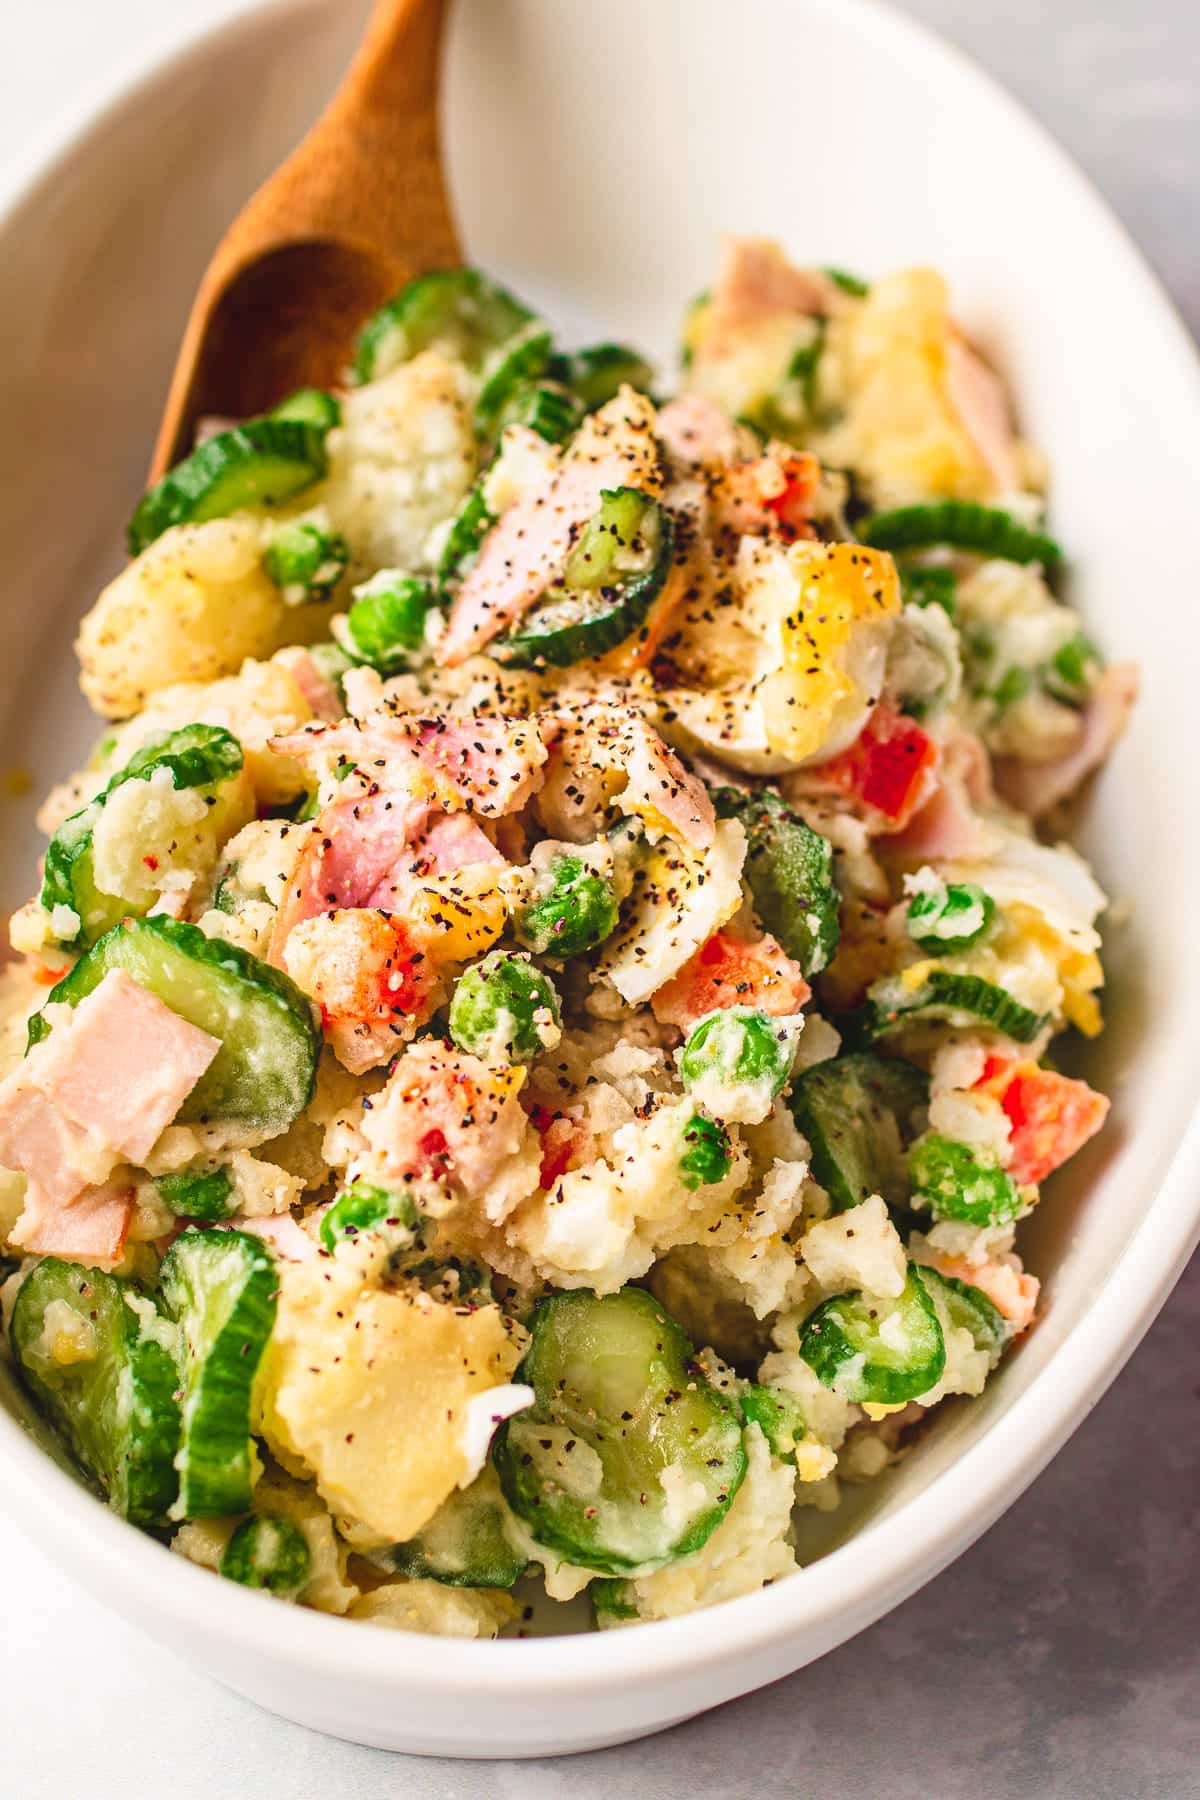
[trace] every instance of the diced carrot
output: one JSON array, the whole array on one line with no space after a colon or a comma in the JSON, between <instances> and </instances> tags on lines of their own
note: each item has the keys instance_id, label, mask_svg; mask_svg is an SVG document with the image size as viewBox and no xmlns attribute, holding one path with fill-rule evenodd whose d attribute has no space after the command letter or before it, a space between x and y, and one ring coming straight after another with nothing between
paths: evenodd
<instances>
[{"instance_id":1,"label":"diced carrot","mask_svg":"<svg viewBox=\"0 0 1200 1800\"><path fill-rule=\"evenodd\" d=\"M801 969L769 933L750 939L740 939L725 931L714 932L682 969L652 997L651 1006L660 1022L675 1024L686 1030L708 1013L736 1005L753 1006L776 1017L798 1012L811 994Z\"/></svg>"},{"instance_id":2,"label":"diced carrot","mask_svg":"<svg viewBox=\"0 0 1200 1800\"><path fill-rule=\"evenodd\" d=\"M1020 1065L999 1098L1011 1125L1009 1172L1018 1183L1038 1183L1069 1159L1102 1127L1110 1106L1108 1098L1092 1090L1086 1083L1031 1065Z\"/></svg>"}]
</instances>

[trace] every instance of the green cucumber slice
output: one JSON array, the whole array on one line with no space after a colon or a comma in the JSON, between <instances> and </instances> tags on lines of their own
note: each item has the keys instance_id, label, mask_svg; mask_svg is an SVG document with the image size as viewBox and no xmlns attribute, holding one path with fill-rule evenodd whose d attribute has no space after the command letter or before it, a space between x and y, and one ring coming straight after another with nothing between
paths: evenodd
<instances>
[{"instance_id":1,"label":"green cucumber slice","mask_svg":"<svg viewBox=\"0 0 1200 1800\"><path fill-rule=\"evenodd\" d=\"M573 393L585 411L592 412L607 404L626 385L641 393L650 393L653 383L654 370L651 363L634 348L616 342L604 342L567 354L556 355L551 361L549 373Z\"/></svg>"},{"instance_id":2,"label":"green cucumber slice","mask_svg":"<svg viewBox=\"0 0 1200 1800\"><path fill-rule=\"evenodd\" d=\"M971 1146L934 1133L926 1133L913 1144L909 1153L909 1170L915 1204L927 1206L936 1219L951 1219L983 1227L1008 1224L1017 1218L1024 1205L1015 1181L996 1162Z\"/></svg>"},{"instance_id":3,"label":"green cucumber slice","mask_svg":"<svg viewBox=\"0 0 1200 1800\"><path fill-rule=\"evenodd\" d=\"M219 1223L231 1217L236 1210L233 1181L227 1168L220 1165L213 1167L200 1164L158 1177L155 1184L162 1201L179 1217L209 1223Z\"/></svg>"},{"instance_id":4,"label":"green cucumber slice","mask_svg":"<svg viewBox=\"0 0 1200 1800\"><path fill-rule=\"evenodd\" d=\"M88 946L122 919L145 909L125 897L109 894L96 887L93 860L93 834L105 804L114 791L132 779L149 781L159 770L168 772L174 789L195 788L215 791L222 783L239 775L243 766L243 750L237 739L225 729L196 723L169 734L157 736L137 750L126 765L112 776L102 793L58 826L47 847L39 901L47 912L66 905L81 921L75 934L58 940L73 948Z\"/></svg>"},{"instance_id":5,"label":"green cucumber slice","mask_svg":"<svg viewBox=\"0 0 1200 1800\"><path fill-rule=\"evenodd\" d=\"M128 527L129 552L136 557L168 529L179 524L204 522L249 508L280 503L323 478L327 470L324 429L295 419L266 418L251 420L210 437L142 496Z\"/></svg>"},{"instance_id":6,"label":"green cucumber slice","mask_svg":"<svg viewBox=\"0 0 1200 1800\"><path fill-rule=\"evenodd\" d=\"M1047 1022L1047 1015L1037 1014L1017 1001L1001 987L977 975L940 969L931 970L916 988L909 987L900 976L888 976L871 985L865 1010L859 1015L858 1027L868 1039L878 1038L918 1020L940 1019L962 1029L980 1023L1023 1044L1034 1040Z\"/></svg>"},{"instance_id":7,"label":"green cucumber slice","mask_svg":"<svg viewBox=\"0 0 1200 1800\"><path fill-rule=\"evenodd\" d=\"M294 1601L307 1585L312 1575L312 1554L306 1538L297 1524L284 1516L258 1514L241 1522L234 1531L220 1559L219 1574L250 1588L268 1591L277 1598Z\"/></svg>"},{"instance_id":8,"label":"green cucumber slice","mask_svg":"<svg viewBox=\"0 0 1200 1800\"><path fill-rule=\"evenodd\" d=\"M352 378L357 385L376 380L436 343L443 345L474 369L480 369L488 356L534 320L533 312L511 294L473 268L433 272L416 278L378 310L363 327L355 353Z\"/></svg>"},{"instance_id":9,"label":"green cucumber slice","mask_svg":"<svg viewBox=\"0 0 1200 1800\"><path fill-rule=\"evenodd\" d=\"M542 1302L534 1315L530 1346L514 1379L533 1386L535 1407L502 1424L491 1452L505 1498L539 1542L575 1563L612 1576L661 1566L702 1547L726 1513L747 1469L737 1405L708 1383L692 1360L692 1346L680 1328L645 1291L628 1287L603 1298L585 1290L559 1293ZM672 1496L662 1483L669 1470L678 1486Z\"/></svg>"},{"instance_id":10,"label":"green cucumber slice","mask_svg":"<svg viewBox=\"0 0 1200 1800\"><path fill-rule=\"evenodd\" d=\"M515 393L509 408L501 416L499 423L501 429L510 424L523 425L551 444L562 444L573 435L581 422L582 408L575 396L553 381L538 381L521 387Z\"/></svg>"},{"instance_id":11,"label":"green cucumber slice","mask_svg":"<svg viewBox=\"0 0 1200 1800\"><path fill-rule=\"evenodd\" d=\"M953 621L957 610L957 576L952 569L943 565L916 565L900 569L903 601L920 606L939 605Z\"/></svg>"},{"instance_id":12,"label":"green cucumber slice","mask_svg":"<svg viewBox=\"0 0 1200 1800\"><path fill-rule=\"evenodd\" d=\"M325 431L339 426L342 422L342 410L338 398L327 390L311 387L297 390L271 410L267 417L277 420L290 420L311 425Z\"/></svg>"},{"instance_id":13,"label":"green cucumber slice","mask_svg":"<svg viewBox=\"0 0 1200 1800\"><path fill-rule=\"evenodd\" d=\"M177 1122L232 1121L254 1126L270 1137L282 1133L311 1099L322 1040L309 1001L288 977L234 944L207 937L193 925L154 915L121 923L98 940L50 992L46 1005L76 1005L113 969L122 969L190 1023L221 1039L221 1049L180 1110ZM51 1029L44 1011L29 1020L29 1045L39 1042Z\"/></svg>"},{"instance_id":14,"label":"green cucumber slice","mask_svg":"<svg viewBox=\"0 0 1200 1800\"><path fill-rule=\"evenodd\" d=\"M977 1349L988 1351L994 1367L1013 1335L1012 1325L980 1288L956 1278L946 1276L930 1266L920 1265L920 1273L923 1284L943 1318L944 1326L964 1328L969 1332Z\"/></svg>"},{"instance_id":15,"label":"green cucumber slice","mask_svg":"<svg viewBox=\"0 0 1200 1800\"><path fill-rule=\"evenodd\" d=\"M835 266L826 266L822 271L840 291L851 297L864 298L870 293L870 284L862 278L850 272Z\"/></svg>"},{"instance_id":16,"label":"green cucumber slice","mask_svg":"<svg viewBox=\"0 0 1200 1800\"><path fill-rule=\"evenodd\" d=\"M415 1579L432 1579L448 1585L510 1589L526 1570L527 1558L513 1543L511 1514L506 1506L494 1468L490 1464L468 1488L454 1492L415 1539L370 1553L369 1560L382 1570Z\"/></svg>"},{"instance_id":17,"label":"green cucumber slice","mask_svg":"<svg viewBox=\"0 0 1200 1800\"><path fill-rule=\"evenodd\" d=\"M840 897L834 873L833 844L808 826L775 792L766 788L749 792L732 788L718 788L710 791L718 818L738 818L746 832L748 848L744 870L760 921L809 978L826 967L836 951L840 936L839 910Z\"/></svg>"},{"instance_id":18,"label":"green cucumber slice","mask_svg":"<svg viewBox=\"0 0 1200 1800\"><path fill-rule=\"evenodd\" d=\"M943 545L987 557L1019 563L1039 563L1050 572L1064 560L1061 546L1049 536L1026 526L1007 511L972 501L950 499L931 503L912 505L874 514L862 523L858 534L863 542L894 553Z\"/></svg>"},{"instance_id":19,"label":"green cucumber slice","mask_svg":"<svg viewBox=\"0 0 1200 1800\"><path fill-rule=\"evenodd\" d=\"M928 1101L928 1079L911 1063L858 1051L812 1066L794 1083L789 1102L796 1125L811 1146L811 1174L827 1190L837 1213L850 1209L874 1194L880 1194L890 1209L905 1209L910 1193L906 1152L922 1125Z\"/></svg>"},{"instance_id":20,"label":"green cucumber slice","mask_svg":"<svg viewBox=\"0 0 1200 1800\"><path fill-rule=\"evenodd\" d=\"M475 406L475 423L477 435L486 442L494 439L525 389L543 372L551 352L552 338L550 330L536 320L532 320L485 357L481 373L482 382Z\"/></svg>"},{"instance_id":21,"label":"green cucumber slice","mask_svg":"<svg viewBox=\"0 0 1200 1800\"><path fill-rule=\"evenodd\" d=\"M756 1423L762 1431L772 1455L784 1461L794 1458L797 1446L806 1435L806 1424L802 1408L795 1396L780 1388L754 1382L746 1382L739 1392L739 1400L746 1423Z\"/></svg>"},{"instance_id":22,"label":"green cucumber slice","mask_svg":"<svg viewBox=\"0 0 1200 1800\"><path fill-rule=\"evenodd\" d=\"M154 1335L143 1335L143 1318L126 1299L128 1295L153 1314L153 1302L131 1282L49 1256L36 1264L20 1284L11 1318L9 1339L25 1385L85 1471L101 1487L114 1511L138 1524L162 1524L177 1494L174 1460L181 1435L175 1362Z\"/></svg>"},{"instance_id":23,"label":"green cucumber slice","mask_svg":"<svg viewBox=\"0 0 1200 1800\"><path fill-rule=\"evenodd\" d=\"M174 1516L189 1518L215 1517L249 1510L256 1470L251 1437L251 1396L254 1379L275 1322L278 1286L275 1258L263 1240L235 1230L187 1231L174 1241L160 1270L160 1293L164 1307L179 1327L178 1370L182 1391L182 1432L177 1464L181 1485Z\"/></svg>"},{"instance_id":24,"label":"green cucumber slice","mask_svg":"<svg viewBox=\"0 0 1200 1800\"><path fill-rule=\"evenodd\" d=\"M640 490L625 487L603 491L600 509L585 527L560 579L551 585L514 631L496 640L491 648L496 659L515 667L566 667L582 660L600 657L628 639L639 627L666 580L673 556L674 526L670 514Z\"/></svg>"},{"instance_id":25,"label":"green cucumber slice","mask_svg":"<svg viewBox=\"0 0 1200 1800\"><path fill-rule=\"evenodd\" d=\"M858 1290L826 1300L804 1321L800 1334L800 1354L823 1384L851 1402L896 1405L928 1393L941 1378L945 1365L945 1342L935 1308L916 1265L910 1264L904 1289L896 1300L864 1295Z\"/></svg>"}]
</instances>

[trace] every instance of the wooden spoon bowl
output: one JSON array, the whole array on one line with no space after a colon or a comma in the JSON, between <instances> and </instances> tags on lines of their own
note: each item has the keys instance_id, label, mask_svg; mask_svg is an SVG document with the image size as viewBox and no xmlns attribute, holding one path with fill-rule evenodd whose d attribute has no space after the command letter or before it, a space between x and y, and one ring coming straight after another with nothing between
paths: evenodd
<instances>
[{"instance_id":1,"label":"wooden spoon bowl","mask_svg":"<svg viewBox=\"0 0 1200 1800\"><path fill-rule=\"evenodd\" d=\"M439 56L446 0L378 0L364 39L339 90L296 150L250 200L220 243L199 287L173 374L149 477L154 480L191 447L197 421L205 415L240 418L263 411L300 386L339 384L350 361L354 340L364 318L417 273L459 264L460 251L441 166L437 111Z\"/></svg>"}]
</instances>

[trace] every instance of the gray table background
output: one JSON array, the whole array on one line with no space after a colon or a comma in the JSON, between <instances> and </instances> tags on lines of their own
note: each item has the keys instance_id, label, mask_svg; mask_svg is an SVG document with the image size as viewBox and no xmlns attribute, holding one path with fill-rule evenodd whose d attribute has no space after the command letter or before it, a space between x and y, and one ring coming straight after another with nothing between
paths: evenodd
<instances>
[{"instance_id":1,"label":"gray table background","mask_svg":"<svg viewBox=\"0 0 1200 1800\"><path fill-rule=\"evenodd\" d=\"M334 1742L272 1718L193 1672L86 1599L0 1516L4 1611L0 1632L0 1792L14 1800L238 1800L249 1795L305 1800L478 1800L585 1800L630 1791L641 1800L841 1800L849 1795L913 1800L1190 1800L1200 1789L1200 1266L1195 1262L1130 1366L1035 1487L952 1569L870 1631L800 1675L652 1740L564 1762L483 1765L399 1758ZM945 33L997 75L1045 121L1116 206L1168 285L1194 332L1200 330L1200 0L906 0L906 9ZM237 0L0 0L0 163L149 45L173 43L191 23L239 11Z\"/></svg>"}]
</instances>

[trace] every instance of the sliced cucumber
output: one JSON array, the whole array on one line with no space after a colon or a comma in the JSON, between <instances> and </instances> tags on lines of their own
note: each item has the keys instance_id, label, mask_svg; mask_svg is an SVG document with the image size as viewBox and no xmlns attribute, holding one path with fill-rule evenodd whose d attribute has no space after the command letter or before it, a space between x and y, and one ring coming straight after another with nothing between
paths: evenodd
<instances>
[{"instance_id":1,"label":"sliced cucumber","mask_svg":"<svg viewBox=\"0 0 1200 1800\"><path fill-rule=\"evenodd\" d=\"M311 425L325 431L339 426L342 422L342 408L336 396L327 390L310 387L297 390L271 410L268 417L277 420L290 420Z\"/></svg>"},{"instance_id":2,"label":"sliced cucumber","mask_svg":"<svg viewBox=\"0 0 1200 1800\"><path fill-rule=\"evenodd\" d=\"M371 1553L369 1559L376 1567L414 1579L432 1579L448 1585L507 1589L512 1587L528 1567L526 1556L513 1542L512 1521L494 1469L489 1465L467 1489L455 1491L414 1540Z\"/></svg>"},{"instance_id":3,"label":"sliced cucumber","mask_svg":"<svg viewBox=\"0 0 1200 1800\"><path fill-rule=\"evenodd\" d=\"M254 1126L270 1137L282 1133L311 1099L322 1040L308 1000L287 976L235 945L205 936L197 927L156 915L123 922L104 935L51 991L46 1004L75 1006L114 969L122 969L186 1020L221 1040L221 1049L182 1107L177 1122L229 1121ZM29 1044L39 1042L51 1029L44 1011L29 1020Z\"/></svg>"},{"instance_id":4,"label":"sliced cucumber","mask_svg":"<svg viewBox=\"0 0 1200 1800\"><path fill-rule=\"evenodd\" d=\"M598 410L627 385L642 393L650 393L653 383L654 368L647 359L630 346L612 342L603 342L572 353L555 356L550 363L549 373L572 392L587 412Z\"/></svg>"},{"instance_id":5,"label":"sliced cucumber","mask_svg":"<svg viewBox=\"0 0 1200 1800\"><path fill-rule=\"evenodd\" d=\"M128 529L129 550L135 557L172 526L223 517L244 509L280 503L323 478L327 470L324 428L292 418L266 418L252 420L210 437L145 494L135 510Z\"/></svg>"},{"instance_id":6,"label":"sliced cucumber","mask_svg":"<svg viewBox=\"0 0 1200 1800\"><path fill-rule=\"evenodd\" d=\"M666 580L673 556L674 528L670 514L640 490L625 487L603 491L600 509L585 527L560 579L551 585L514 631L492 643L492 652L498 660L517 667L564 667L605 654L636 632Z\"/></svg>"},{"instance_id":7,"label":"sliced cucumber","mask_svg":"<svg viewBox=\"0 0 1200 1800\"><path fill-rule=\"evenodd\" d=\"M502 415L499 423L502 428L510 424L520 424L533 431L547 443L562 444L572 437L581 422L582 408L574 395L554 381L538 381L519 388L515 393L509 408Z\"/></svg>"},{"instance_id":8,"label":"sliced cucumber","mask_svg":"<svg viewBox=\"0 0 1200 1800\"><path fill-rule=\"evenodd\" d=\"M177 1463L181 1486L175 1515L182 1518L215 1517L249 1510L255 1476L255 1459L251 1438L251 1396L254 1379L274 1325L279 1281L274 1256L262 1239L235 1230L187 1231L174 1241L160 1270L160 1293L166 1310L179 1327L178 1368L182 1396L182 1434Z\"/></svg>"},{"instance_id":9,"label":"sliced cucumber","mask_svg":"<svg viewBox=\"0 0 1200 1800\"><path fill-rule=\"evenodd\" d=\"M840 935L839 912L840 898L834 874L832 843L811 829L774 791L764 788L750 793L729 787L711 790L718 818L737 818L746 830L748 848L744 870L761 923L799 964L807 978L826 967L837 949Z\"/></svg>"},{"instance_id":10,"label":"sliced cucumber","mask_svg":"<svg viewBox=\"0 0 1200 1800\"><path fill-rule=\"evenodd\" d=\"M979 1023L1022 1043L1033 1041L1047 1022L1047 1015L1036 1013L1013 998L1005 989L977 975L939 968L931 969L917 985L909 985L901 976L890 976L874 983L868 991L868 1004L858 1018L858 1029L869 1039L882 1036L920 1020L940 1019L962 1029Z\"/></svg>"},{"instance_id":11,"label":"sliced cucumber","mask_svg":"<svg viewBox=\"0 0 1200 1800\"><path fill-rule=\"evenodd\" d=\"M12 1348L26 1385L86 1473L102 1488L114 1510L138 1524L162 1524L176 1496L177 1480L174 1462L181 1435L175 1363L154 1335L144 1335L142 1314L127 1302L128 1295L153 1313L153 1303L131 1283L96 1270L50 1257L39 1261L20 1284L9 1325Z\"/></svg>"},{"instance_id":12,"label":"sliced cucumber","mask_svg":"<svg viewBox=\"0 0 1200 1800\"><path fill-rule=\"evenodd\" d=\"M957 576L952 569L943 565L914 565L900 570L903 600L919 606L938 605L953 621L957 610Z\"/></svg>"},{"instance_id":13,"label":"sliced cucumber","mask_svg":"<svg viewBox=\"0 0 1200 1800\"><path fill-rule=\"evenodd\" d=\"M491 1449L505 1498L540 1543L582 1566L612 1575L661 1566L702 1546L724 1516L745 1474L746 1458L736 1405L708 1383L694 1365L689 1340L648 1293L629 1287L602 1298L583 1290L557 1294L540 1304L533 1318L531 1343L515 1379L530 1383L536 1395L534 1408L502 1424Z\"/></svg>"},{"instance_id":14,"label":"sliced cucumber","mask_svg":"<svg viewBox=\"0 0 1200 1800\"><path fill-rule=\"evenodd\" d=\"M407 1245L412 1242L418 1223L418 1216L410 1198L392 1190L361 1181L354 1183L340 1194L321 1218L320 1235L322 1246L332 1255L342 1241L355 1239L362 1233L383 1233Z\"/></svg>"},{"instance_id":15,"label":"sliced cucumber","mask_svg":"<svg viewBox=\"0 0 1200 1800\"><path fill-rule=\"evenodd\" d=\"M910 1264L904 1289L898 1299L886 1300L856 1291L826 1300L804 1321L800 1334L800 1353L823 1384L851 1402L896 1405L928 1393L941 1378L945 1365L945 1341L936 1310L916 1265Z\"/></svg>"},{"instance_id":16,"label":"sliced cucumber","mask_svg":"<svg viewBox=\"0 0 1200 1800\"><path fill-rule=\"evenodd\" d=\"M795 1396L780 1388L748 1381L738 1394L745 1422L758 1424L773 1455L785 1461L794 1457L797 1446L806 1435L806 1424L802 1408Z\"/></svg>"},{"instance_id":17,"label":"sliced cucumber","mask_svg":"<svg viewBox=\"0 0 1200 1800\"><path fill-rule=\"evenodd\" d=\"M870 292L870 283L846 270L833 266L826 266L822 271L840 291L851 297L864 299Z\"/></svg>"},{"instance_id":18,"label":"sliced cucumber","mask_svg":"<svg viewBox=\"0 0 1200 1800\"><path fill-rule=\"evenodd\" d=\"M86 947L121 920L146 909L125 897L104 892L95 883L92 838L105 804L114 791L133 779L148 781L161 770L169 773L173 787L214 791L241 772L244 760L241 744L225 729L197 723L154 739L139 748L124 767L113 775L101 794L57 828L47 847L39 902L47 912L64 905L80 919L77 932L59 940L71 948Z\"/></svg>"},{"instance_id":19,"label":"sliced cucumber","mask_svg":"<svg viewBox=\"0 0 1200 1800\"><path fill-rule=\"evenodd\" d=\"M551 351L552 339L550 331L538 321L532 320L485 357L481 372L481 385L475 407L476 434L485 441L494 440L528 387L545 369Z\"/></svg>"},{"instance_id":20,"label":"sliced cucumber","mask_svg":"<svg viewBox=\"0 0 1200 1800\"><path fill-rule=\"evenodd\" d=\"M1019 563L1037 563L1052 571L1064 560L1061 546L1046 534L1030 529L1007 511L971 501L950 499L926 504L917 504L874 514L861 524L858 535L863 542L894 553L943 545L983 556Z\"/></svg>"},{"instance_id":21,"label":"sliced cucumber","mask_svg":"<svg viewBox=\"0 0 1200 1800\"><path fill-rule=\"evenodd\" d=\"M209 1223L219 1223L231 1217L236 1210L233 1182L227 1167L198 1164L157 1178L155 1185L162 1200L179 1217Z\"/></svg>"},{"instance_id":22,"label":"sliced cucumber","mask_svg":"<svg viewBox=\"0 0 1200 1800\"><path fill-rule=\"evenodd\" d=\"M587 1591L592 1604L596 1625L602 1629L613 1624L639 1618L638 1609L630 1597L630 1586L625 1580L614 1578L599 1578L590 1583Z\"/></svg>"},{"instance_id":23,"label":"sliced cucumber","mask_svg":"<svg viewBox=\"0 0 1200 1800\"><path fill-rule=\"evenodd\" d=\"M953 1277L946 1277L932 1267L920 1265L921 1280L942 1315L946 1326L967 1329L977 1349L988 1351L994 1367L1013 1335L1011 1324L988 1297L977 1287Z\"/></svg>"},{"instance_id":24,"label":"sliced cucumber","mask_svg":"<svg viewBox=\"0 0 1200 1800\"><path fill-rule=\"evenodd\" d=\"M993 1159L969 1145L927 1132L914 1143L909 1154L909 1169L914 1201L929 1208L936 1219L952 1219L983 1227L1009 1224L1021 1213L1023 1202L1015 1182Z\"/></svg>"},{"instance_id":25,"label":"sliced cucumber","mask_svg":"<svg viewBox=\"0 0 1200 1800\"><path fill-rule=\"evenodd\" d=\"M376 380L436 343L441 345L478 371L489 357L534 320L534 314L515 297L473 268L429 273L413 280L368 320L359 337L351 376L359 384Z\"/></svg>"},{"instance_id":26,"label":"sliced cucumber","mask_svg":"<svg viewBox=\"0 0 1200 1800\"><path fill-rule=\"evenodd\" d=\"M836 1212L849 1210L873 1194L880 1194L889 1208L904 1209L910 1194L906 1155L908 1147L922 1127L928 1099L928 1079L913 1064L861 1052L846 1054L810 1067L794 1084L789 1102L796 1124L810 1145L812 1175L829 1194Z\"/></svg>"},{"instance_id":27,"label":"sliced cucumber","mask_svg":"<svg viewBox=\"0 0 1200 1800\"><path fill-rule=\"evenodd\" d=\"M307 1585L312 1575L312 1554L306 1538L298 1525L286 1517L259 1513L241 1522L234 1531L221 1557L218 1570L222 1576L251 1588L268 1591L277 1598L294 1601Z\"/></svg>"}]
</instances>

